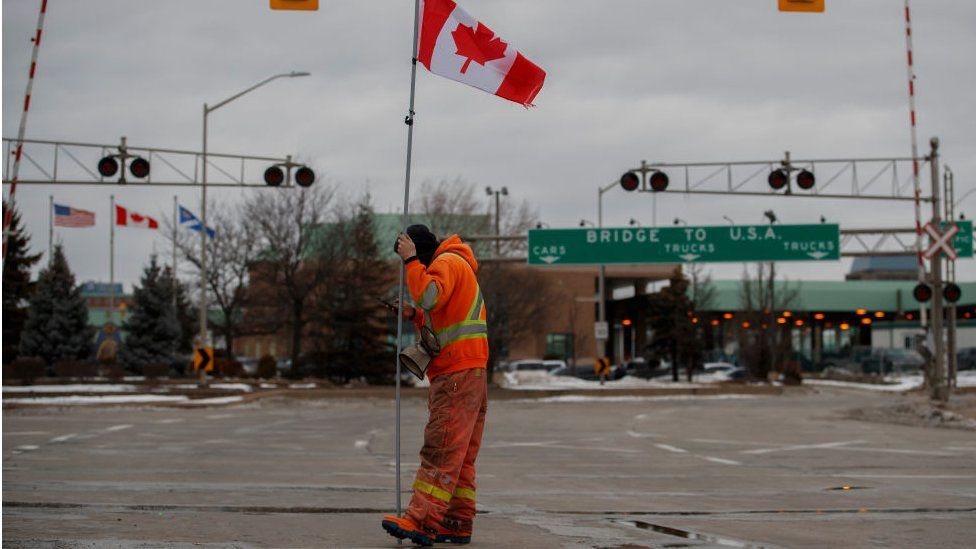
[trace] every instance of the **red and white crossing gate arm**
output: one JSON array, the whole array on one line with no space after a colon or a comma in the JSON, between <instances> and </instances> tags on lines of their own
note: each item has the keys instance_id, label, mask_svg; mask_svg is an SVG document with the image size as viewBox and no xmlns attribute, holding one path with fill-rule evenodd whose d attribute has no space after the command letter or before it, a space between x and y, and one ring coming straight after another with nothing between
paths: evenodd
<instances>
[{"instance_id":1,"label":"red and white crossing gate arm","mask_svg":"<svg viewBox=\"0 0 976 549\"><path fill-rule=\"evenodd\" d=\"M917 141L915 95L915 88L914 84L916 77L914 72L913 53L913 42L909 0L905 0L906 43L907 47L907 68L909 99L911 144L913 167L913 180L915 203L916 243L916 251L918 258L919 280L924 279L924 268L922 248L921 199L921 191L919 177L918 152Z\"/></svg>"},{"instance_id":2,"label":"red and white crossing gate arm","mask_svg":"<svg viewBox=\"0 0 976 549\"><path fill-rule=\"evenodd\" d=\"M945 253L947 257L953 260L958 259L958 253L954 248L951 241L959 231L958 225L953 224L948 227L945 232L940 234L938 230L931 223L927 223L923 230L933 239L931 244L924 253L925 258L930 260L941 251Z\"/></svg>"},{"instance_id":3,"label":"red and white crossing gate arm","mask_svg":"<svg viewBox=\"0 0 976 549\"><path fill-rule=\"evenodd\" d=\"M32 39L33 45L27 85L16 145L7 209L4 215L3 224L2 257L5 261L10 227L15 206L15 196L18 180L20 163L32 90L36 70L39 47L42 39L42 33L48 0L41 0L39 16L35 35Z\"/></svg>"}]
</instances>

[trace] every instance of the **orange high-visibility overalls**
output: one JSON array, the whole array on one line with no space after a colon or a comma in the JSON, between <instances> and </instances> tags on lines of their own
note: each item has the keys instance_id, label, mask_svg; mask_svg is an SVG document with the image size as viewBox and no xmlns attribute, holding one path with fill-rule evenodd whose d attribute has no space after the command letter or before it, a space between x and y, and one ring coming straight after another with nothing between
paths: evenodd
<instances>
[{"instance_id":1,"label":"orange high-visibility overalls","mask_svg":"<svg viewBox=\"0 0 976 549\"><path fill-rule=\"evenodd\" d=\"M455 234L440 244L429 267L415 260L406 264L406 281L411 297L418 306L414 320L418 327L426 323L437 334L441 349L440 355L432 360L426 372L430 382L428 404L429 418L425 431L420 465L413 487L414 493L405 515L427 532L434 533L440 523L452 530L470 532L475 512L475 461L480 447L487 407L487 382L485 372L488 356L486 309L476 277L477 262L471 249Z\"/></svg>"}]
</instances>

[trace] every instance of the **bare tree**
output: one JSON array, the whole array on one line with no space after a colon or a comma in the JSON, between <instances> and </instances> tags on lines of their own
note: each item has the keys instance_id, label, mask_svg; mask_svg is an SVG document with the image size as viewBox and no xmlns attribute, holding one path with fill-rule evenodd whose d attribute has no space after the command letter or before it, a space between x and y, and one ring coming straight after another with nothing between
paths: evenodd
<instances>
[{"instance_id":1,"label":"bare tree","mask_svg":"<svg viewBox=\"0 0 976 549\"><path fill-rule=\"evenodd\" d=\"M297 376L303 373L302 355L305 332L313 322L324 324L328 322L328 308L315 305L324 303L324 290L341 265L344 249L344 232L336 221L337 210L333 205L335 188L321 183L305 189L288 188L250 195L243 208L247 221L255 226L258 251L251 273L251 285L248 292L248 305L255 310L250 319L257 330L272 334L285 327L289 333L293 374Z\"/></svg>"},{"instance_id":2,"label":"bare tree","mask_svg":"<svg viewBox=\"0 0 976 549\"><path fill-rule=\"evenodd\" d=\"M498 262L488 262L481 266L478 275L488 313L488 331L490 352L489 369L489 378L499 360L508 356L510 346L513 341L528 334L536 333L547 315L552 313L553 296L547 280L538 272L520 265Z\"/></svg>"},{"instance_id":3,"label":"bare tree","mask_svg":"<svg viewBox=\"0 0 976 549\"><path fill-rule=\"evenodd\" d=\"M237 212L227 205L208 204L212 230L206 239L208 263L207 270L208 303L214 304L221 312L220 318L209 319L215 330L223 336L228 354L232 357L234 340L240 333L241 320L251 264L258 250L256 232L253 224L241 219ZM182 259L190 264L199 276L201 231L172 230L171 220L163 221L167 229L164 233L177 250Z\"/></svg>"},{"instance_id":4,"label":"bare tree","mask_svg":"<svg viewBox=\"0 0 976 549\"><path fill-rule=\"evenodd\" d=\"M744 272L740 293L740 300L743 311L743 319L750 326L739 331L740 355L750 377L759 380L767 380L769 372L784 367L789 358L792 346L790 323L778 324L779 314L793 306L798 298L798 290L785 283L781 284L776 283L777 276L775 263L761 263L756 266L755 278L751 276L748 270Z\"/></svg>"},{"instance_id":5,"label":"bare tree","mask_svg":"<svg viewBox=\"0 0 976 549\"><path fill-rule=\"evenodd\" d=\"M700 263L690 263L686 269L686 276L689 281L688 292L694 317L702 317L701 312L714 309L715 289L710 276L704 272L704 266ZM703 323L697 323L697 332L689 342L689 362L686 369L687 381L692 382L694 372L701 364L705 350L711 347L714 343Z\"/></svg>"}]
</instances>

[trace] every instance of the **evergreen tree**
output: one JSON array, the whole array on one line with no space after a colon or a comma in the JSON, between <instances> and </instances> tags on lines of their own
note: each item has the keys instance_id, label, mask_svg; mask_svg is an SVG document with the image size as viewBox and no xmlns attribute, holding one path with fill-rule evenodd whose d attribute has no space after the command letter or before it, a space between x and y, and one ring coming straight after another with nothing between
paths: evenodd
<instances>
[{"instance_id":1,"label":"evergreen tree","mask_svg":"<svg viewBox=\"0 0 976 549\"><path fill-rule=\"evenodd\" d=\"M172 360L180 338L180 328L173 302L173 292L171 279L166 280L157 262L156 257L152 256L149 264L145 269L139 285L134 291L134 303L129 317L124 326L127 334L124 344L120 352L120 361L124 367L138 371L151 364L169 364Z\"/></svg>"},{"instance_id":2,"label":"evergreen tree","mask_svg":"<svg viewBox=\"0 0 976 549\"><path fill-rule=\"evenodd\" d=\"M173 276L172 269L168 266L163 269L160 279L160 286L170 288L170 300L175 306L175 314L180 330L180 334L175 351L180 354L188 354L193 352L193 341L199 330L199 320L196 307L191 302L188 295L189 291L186 284ZM175 298L172 294L175 290Z\"/></svg>"},{"instance_id":3,"label":"evergreen tree","mask_svg":"<svg viewBox=\"0 0 976 549\"><path fill-rule=\"evenodd\" d=\"M653 336L650 346L657 358L667 358L671 361L672 381L678 381L678 369L680 364L692 370L699 357L700 351L695 341L696 337L693 317L694 305L688 295L689 282L682 274L680 268L675 268L669 280L669 285L650 297L649 304L648 319L653 332Z\"/></svg>"},{"instance_id":4,"label":"evergreen tree","mask_svg":"<svg viewBox=\"0 0 976 549\"><path fill-rule=\"evenodd\" d=\"M38 356L50 363L60 360L75 360L88 358L92 350L94 330L88 323L88 312L86 304L65 257L62 247L57 245L50 265L41 271L30 301L30 306L20 342L20 356Z\"/></svg>"},{"instance_id":5,"label":"evergreen tree","mask_svg":"<svg viewBox=\"0 0 976 549\"><path fill-rule=\"evenodd\" d=\"M341 273L330 287L330 332L326 346L326 362L328 376L343 383L351 378L362 376L373 382L391 381L393 372L391 345L388 340L387 313L383 308L377 306L376 297L386 295L394 282L390 265L381 258L373 224L374 214L370 196L366 195L359 204L353 217L340 225L347 244L347 255Z\"/></svg>"},{"instance_id":6,"label":"evergreen tree","mask_svg":"<svg viewBox=\"0 0 976 549\"><path fill-rule=\"evenodd\" d=\"M4 362L11 362L17 358L21 336L28 314L27 306L33 287L31 280L31 267L40 260L41 254L29 255L30 236L22 226L19 211L13 210L7 246L7 255L3 262L2 285L2 354ZM4 216L8 205L4 204Z\"/></svg>"}]
</instances>

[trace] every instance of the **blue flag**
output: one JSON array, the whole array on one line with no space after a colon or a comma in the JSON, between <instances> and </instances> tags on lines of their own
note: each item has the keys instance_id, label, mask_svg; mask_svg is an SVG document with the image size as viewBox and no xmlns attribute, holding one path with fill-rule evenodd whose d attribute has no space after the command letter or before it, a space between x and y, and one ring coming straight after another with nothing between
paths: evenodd
<instances>
[{"instance_id":1,"label":"blue flag","mask_svg":"<svg viewBox=\"0 0 976 549\"><path fill-rule=\"evenodd\" d=\"M197 232L201 231L202 224L197 217L188 210L182 206L179 206L179 224ZM212 227L206 227L206 234L211 238L215 237L216 232Z\"/></svg>"}]
</instances>

